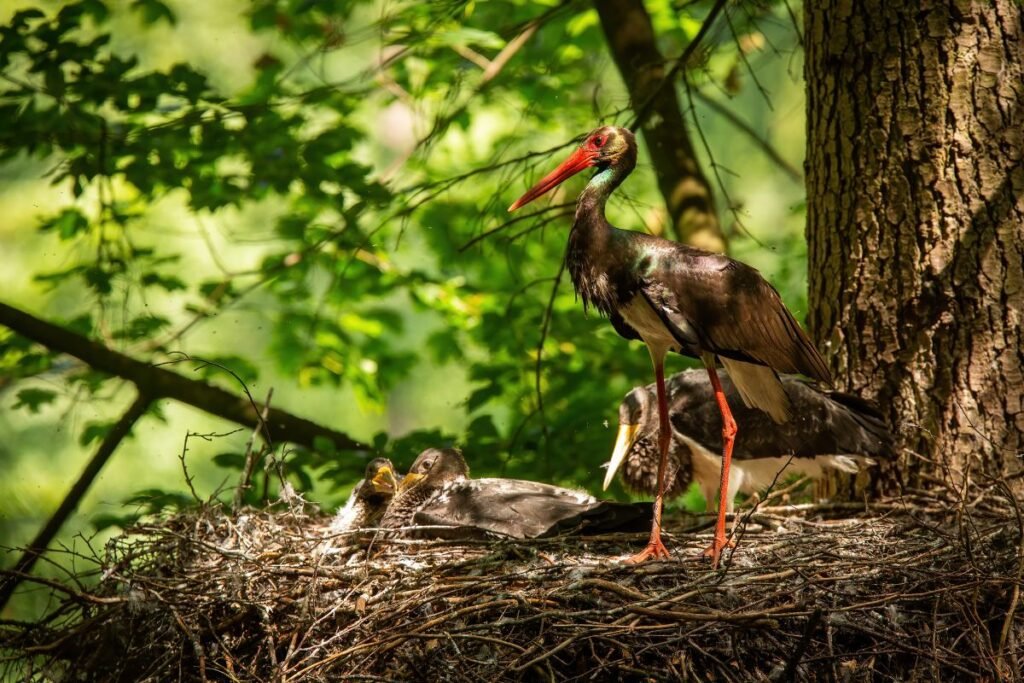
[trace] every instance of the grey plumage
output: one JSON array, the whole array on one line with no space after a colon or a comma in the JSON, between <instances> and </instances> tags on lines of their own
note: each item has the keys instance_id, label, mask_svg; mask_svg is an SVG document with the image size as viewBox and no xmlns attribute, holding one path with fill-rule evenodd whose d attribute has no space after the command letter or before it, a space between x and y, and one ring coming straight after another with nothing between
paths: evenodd
<instances>
[{"instance_id":1,"label":"grey plumage","mask_svg":"<svg viewBox=\"0 0 1024 683\"><path fill-rule=\"evenodd\" d=\"M382 525L386 527L422 527L415 535L451 538L477 537L493 535L523 539L575 532L590 533L644 528L651 512L649 504L627 504L599 500L585 493L538 482L498 478L470 479L468 467L457 449L429 449L420 454L407 475L401 490L387 510Z\"/></svg>"},{"instance_id":2,"label":"grey plumage","mask_svg":"<svg viewBox=\"0 0 1024 683\"><path fill-rule=\"evenodd\" d=\"M769 414L745 405L736 386L728 377L721 381L736 420L745 426L736 437L727 506L731 509L733 496L740 491L751 493L768 486L792 454L789 472L819 476L826 467L855 472L861 464L871 464L871 457L888 458L894 457L892 436L880 414L867 402L839 392L822 392L796 378L782 376L782 384L792 409L792 419L779 425ZM715 453L721 440L722 423L709 380L703 371L688 370L668 378L667 387L672 435L666 491L669 498L683 494L693 480L698 482L710 506L719 483L720 457ZM627 444L620 435L615 455L621 458L620 477L628 489L645 494L655 491L658 454L657 402L654 385L634 388L625 398L619 408L620 433L631 430ZM615 472L611 467L604 484L608 485Z\"/></svg>"}]
</instances>

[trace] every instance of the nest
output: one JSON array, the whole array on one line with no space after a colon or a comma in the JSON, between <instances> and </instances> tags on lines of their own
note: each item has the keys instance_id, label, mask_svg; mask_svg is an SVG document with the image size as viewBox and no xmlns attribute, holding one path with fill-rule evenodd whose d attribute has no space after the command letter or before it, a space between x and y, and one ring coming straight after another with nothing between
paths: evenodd
<instances>
[{"instance_id":1,"label":"nest","mask_svg":"<svg viewBox=\"0 0 1024 683\"><path fill-rule=\"evenodd\" d=\"M455 542L331 536L328 519L305 510L249 511L234 516L212 507L136 528L110 543L98 563L93 589L47 582L60 599L53 611L35 624L2 624L6 666L25 679L126 681L209 680L282 681L352 680L437 681L524 680L816 680L841 681L1019 679L1024 653L1024 627L1018 603L1024 553L1019 509L1012 495L988 491L973 497L952 489L863 505L761 507L740 516L740 545L717 571L699 558L711 532L668 534L675 560L628 567L619 561L642 545L644 536L567 537L523 542ZM667 528L683 528L677 518Z\"/></svg>"}]
</instances>

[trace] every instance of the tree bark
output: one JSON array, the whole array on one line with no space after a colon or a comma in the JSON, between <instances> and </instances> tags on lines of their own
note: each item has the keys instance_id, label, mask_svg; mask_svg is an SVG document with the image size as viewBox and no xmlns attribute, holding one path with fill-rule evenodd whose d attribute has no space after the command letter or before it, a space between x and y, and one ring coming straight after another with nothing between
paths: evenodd
<instances>
[{"instance_id":1,"label":"tree bark","mask_svg":"<svg viewBox=\"0 0 1024 683\"><path fill-rule=\"evenodd\" d=\"M1021 6L1016 0L924 0L920 2L826 0L806 4L806 75L808 98L808 149L807 160L810 328L841 387L876 399L895 425L901 446L933 462L905 453L899 469L905 482L916 485L930 475L1003 475L1020 470L1024 449L1024 360L1021 329L1024 312L1024 111L1024 57ZM880 488L893 488L892 476L882 476Z\"/></svg>"},{"instance_id":2,"label":"tree bark","mask_svg":"<svg viewBox=\"0 0 1024 683\"><path fill-rule=\"evenodd\" d=\"M650 110L640 125L657 177L659 189L664 198L675 239L714 252L725 252L726 244L715 208L710 186L699 165L689 138L679 104L674 83L665 83L666 75L665 60L658 48L651 20L642 0L595 0L595 4L612 55L629 93L634 112L648 105Z\"/></svg>"}]
</instances>

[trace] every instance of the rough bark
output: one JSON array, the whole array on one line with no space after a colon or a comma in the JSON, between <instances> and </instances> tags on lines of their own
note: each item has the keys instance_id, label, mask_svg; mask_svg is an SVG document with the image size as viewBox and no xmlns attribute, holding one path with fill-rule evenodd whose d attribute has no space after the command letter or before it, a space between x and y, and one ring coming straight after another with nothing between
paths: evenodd
<instances>
[{"instance_id":1,"label":"rough bark","mask_svg":"<svg viewBox=\"0 0 1024 683\"><path fill-rule=\"evenodd\" d=\"M1003 475L1020 470L1024 443L1024 360L1021 329L1024 306L1024 111L1024 57L1021 6L1017 0L892 2L885 0L827 0L806 4L806 76L808 92L808 151L807 155L810 327L840 386L877 399L897 427L902 447L937 462L933 465L906 452L901 467L904 481L913 485L941 473Z\"/></svg>"},{"instance_id":2,"label":"rough bark","mask_svg":"<svg viewBox=\"0 0 1024 683\"><path fill-rule=\"evenodd\" d=\"M674 236L679 241L716 252L725 252L726 243L717 215L710 186L699 165L684 122L674 84L663 85L667 76L666 62L658 48L651 20L642 0L594 0L609 48L629 93L634 111L648 105L650 110L641 123L641 128L668 212Z\"/></svg>"}]
</instances>

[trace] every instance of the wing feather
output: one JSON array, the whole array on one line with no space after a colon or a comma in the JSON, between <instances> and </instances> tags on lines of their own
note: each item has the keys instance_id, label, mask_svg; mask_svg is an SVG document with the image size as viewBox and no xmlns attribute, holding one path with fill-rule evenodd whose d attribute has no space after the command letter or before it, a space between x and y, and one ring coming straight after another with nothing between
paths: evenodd
<instances>
[{"instance_id":1,"label":"wing feather","mask_svg":"<svg viewBox=\"0 0 1024 683\"><path fill-rule=\"evenodd\" d=\"M637 520L646 525L649 519L649 507L598 500L585 493L537 482L506 479L478 479L456 482L448 486L419 510L414 518L417 525L437 525L463 528L469 531L518 538L535 538L586 527L592 530L618 528Z\"/></svg>"},{"instance_id":2,"label":"wing feather","mask_svg":"<svg viewBox=\"0 0 1024 683\"><path fill-rule=\"evenodd\" d=\"M672 332L691 330L697 335L702 349L732 359L771 367L778 372L802 374L831 385L831 376L823 359L783 302L777 291L753 268L722 255L703 252L676 244L674 253L658 260L658 266L647 272L641 283L641 292Z\"/></svg>"}]
</instances>

